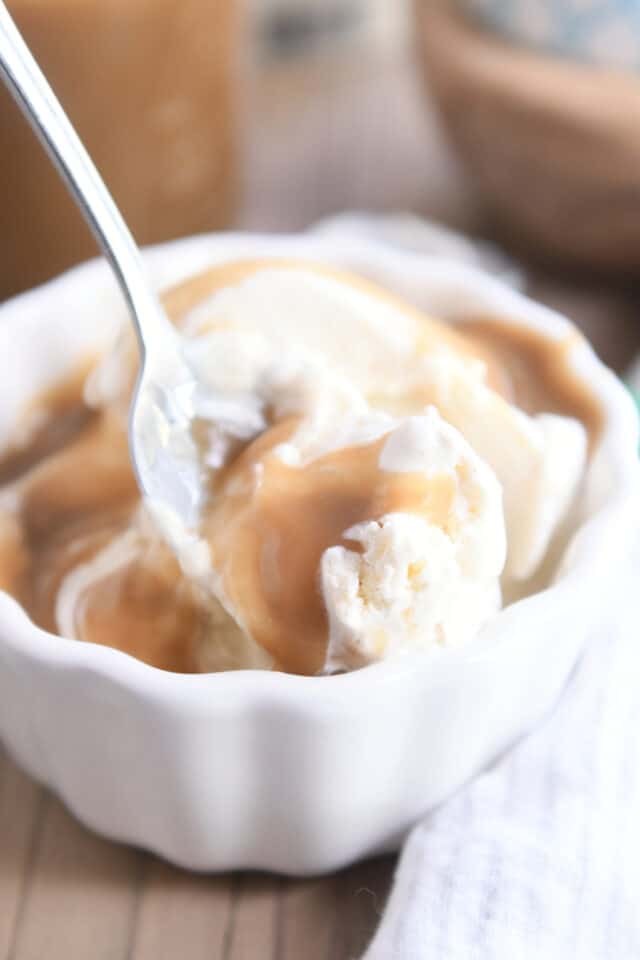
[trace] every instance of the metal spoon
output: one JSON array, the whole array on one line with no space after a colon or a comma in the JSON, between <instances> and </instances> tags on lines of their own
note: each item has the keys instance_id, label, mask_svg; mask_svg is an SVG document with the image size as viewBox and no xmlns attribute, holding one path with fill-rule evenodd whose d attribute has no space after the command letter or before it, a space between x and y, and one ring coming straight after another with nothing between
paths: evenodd
<instances>
[{"instance_id":1,"label":"metal spoon","mask_svg":"<svg viewBox=\"0 0 640 960\"><path fill-rule=\"evenodd\" d=\"M156 505L170 508L187 526L193 526L197 518L201 485L190 434L191 398L196 387L193 374L183 358L180 338L170 323L146 279L140 251L97 170L60 104L17 29L4 3L0 0L0 74L57 168L112 268L130 310L140 349L140 370L129 413L129 443L132 462L141 493Z\"/></svg>"}]
</instances>

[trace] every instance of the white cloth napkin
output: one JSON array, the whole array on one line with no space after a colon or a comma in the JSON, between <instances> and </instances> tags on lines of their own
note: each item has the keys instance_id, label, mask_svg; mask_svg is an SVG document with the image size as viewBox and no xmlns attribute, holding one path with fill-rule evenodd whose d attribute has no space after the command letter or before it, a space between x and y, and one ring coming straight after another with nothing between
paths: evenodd
<instances>
[{"instance_id":1,"label":"white cloth napkin","mask_svg":"<svg viewBox=\"0 0 640 960\"><path fill-rule=\"evenodd\" d=\"M640 957L640 651L640 554L619 598L609 598L617 613L606 626L597 629L561 700L551 717L524 741L415 828L404 846L388 907L364 960L559 960L633 960Z\"/></svg>"},{"instance_id":2,"label":"white cloth napkin","mask_svg":"<svg viewBox=\"0 0 640 960\"><path fill-rule=\"evenodd\" d=\"M640 957L640 599L640 548L632 570L620 585L620 596L608 598L609 622L594 628L593 638L552 716L499 761L413 829L402 852L390 899L374 939L362 960L633 960ZM354 217L351 226L383 242L434 252L455 253L502 275L502 279L518 283L517 271L493 252L433 226L398 218L384 220ZM344 230L345 217L335 223ZM545 637L539 638L542 657Z\"/></svg>"}]
</instances>

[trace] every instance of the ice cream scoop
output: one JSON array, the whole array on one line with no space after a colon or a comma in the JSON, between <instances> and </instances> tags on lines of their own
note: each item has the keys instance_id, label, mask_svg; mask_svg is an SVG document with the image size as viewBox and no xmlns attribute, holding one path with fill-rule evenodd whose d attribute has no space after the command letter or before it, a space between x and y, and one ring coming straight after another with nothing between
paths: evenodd
<instances>
[{"instance_id":1,"label":"ice cream scoop","mask_svg":"<svg viewBox=\"0 0 640 960\"><path fill-rule=\"evenodd\" d=\"M202 581L247 636L269 653L276 665L291 672L312 673L350 669L404 650L468 641L500 605L499 578L506 558L501 488L491 469L478 458L460 434L431 407L422 416L395 418L379 414L352 415L332 446L312 457L292 457L300 422L289 419L264 432L223 471L217 493L206 514L201 534L210 548L211 568Z\"/></svg>"},{"instance_id":2,"label":"ice cream scoop","mask_svg":"<svg viewBox=\"0 0 640 960\"><path fill-rule=\"evenodd\" d=\"M587 453L587 432L584 426L573 418L550 413L529 416L507 401L477 378L472 378L456 358L440 357L429 360L424 370L423 397L436 405L446 420L460 430L479 456L492 467L502 486L508 542L506 573L515 580L525 580L533 574L541 562L551 539L572 500L584 471Z\"/></svg>"},{"instance_id":3,"label":"ice cream scoop","mask_svg":"<svg viewBox=\"0 0 640 960\"><path fill-rule=\"evenodd\" d=\"M500 577L504 566L506 549L501 487L493 472L474 452L459 432L444 421L433 406L422 415L402 419L386 436L378 458L379 482L388 477L421 478L424 487L418 501L399 502L399 508L346 530L342 538L353 545L331 547L323 553L321 564L322 587L329 621L327 670L353 668L402 651L457 645L473 637L484 623L498 611L501 602Z\"/></svg>"}]
</instances>

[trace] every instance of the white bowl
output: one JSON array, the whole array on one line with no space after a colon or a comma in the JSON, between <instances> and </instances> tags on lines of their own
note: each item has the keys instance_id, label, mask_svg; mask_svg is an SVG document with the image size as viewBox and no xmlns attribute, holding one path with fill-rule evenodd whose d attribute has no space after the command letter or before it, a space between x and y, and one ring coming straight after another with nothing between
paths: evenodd
<instances>
[{"instance_id":1,"label":"white bowl","mask_svg":"<svg viewBox=\"0 0 640 960\"><path fill-rule=\"evenodd\" d=\"M605 615L613 586L639 524L636 416L623 388L586 346L577 346L574 361L600 399L607 418L602 438L588 474L579 523L554 586L504 609L466 649L404 659L329 678L308 678L258 671L189 676L161 672L115 650L58 638L35 627L15 601L0 593L0 736L21 765L56 792L83 823L105 835L148 848L179 864L204 871L254 867L301 875L331 870L370 853L396 848L410 826L534 725L556 701L595 621ZM490 313L560 336L568 322L472 267L392 248L332 229L332 233L291 237L219 236L194 238L149 251L149 263L156 281L171 282L214 261L245 255L293 254L337 263L374 277L438 315L453 318ZM89 349L104 349L124 311L105 265L95 261L0 307L0 446L32 393L55 380Z\"/></svg>"}]
</instances>

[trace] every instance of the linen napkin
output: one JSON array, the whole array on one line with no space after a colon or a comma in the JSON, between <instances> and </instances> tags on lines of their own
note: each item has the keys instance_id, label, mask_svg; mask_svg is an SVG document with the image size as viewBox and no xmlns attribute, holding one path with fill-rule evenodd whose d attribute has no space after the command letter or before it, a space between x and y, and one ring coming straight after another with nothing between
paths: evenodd
<instances>
[{"instance_id":1,"label":"linen napkin","mask_svg":"<svg viewBox=\"0 0 640 960\"><path fill-rule=\"evenodd\" d=\"M590 960L633 960L640 957L640 659L639 550L617 597L608 598L614 615L596 630L555 711L541 727L414 829L404 846L389 903L379 928L363 960Z\"/></svg>"}]
</instances>

